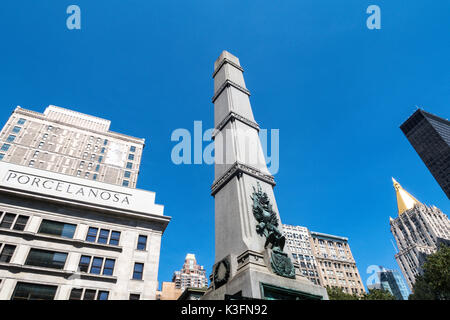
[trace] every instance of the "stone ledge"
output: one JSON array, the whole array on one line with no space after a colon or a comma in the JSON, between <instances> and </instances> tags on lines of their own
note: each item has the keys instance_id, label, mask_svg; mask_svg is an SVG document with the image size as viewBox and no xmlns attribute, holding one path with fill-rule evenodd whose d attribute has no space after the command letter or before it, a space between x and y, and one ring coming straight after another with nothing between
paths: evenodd
<instances>
[{"instance_id":1,"label":"stone ledge","mask_svg":"<svg viewBox=\"0 0 450 320\"><path fill-rule=\"evenodd\" d=\"M254 177L274 186L276 185L275 181L273 176L262 173L259 169L253 167L239 162L235 162L221 177L214 182L211 188L211 195L214 196L228 181L232 179L235 175L245 173L249 175Z\"/></svg>"},{"instance_id":2,"label":"stone ledge","mask_svg":"<svg viewBox=\"0 0 450 320\"><path fill-rule=\"evenodd\" d=\"M231 86L242 92L247 95L250 96L250 91L247 89L228 79L219 87L219 88L212 98L212 102L213 104L218 97L227 87Z\"/></svg>"},{"instance_id":3,"label":"stone ledge","mask_svg":"<svg viewBox=\"0 0 450 320\"><path fill-rule=\"evenodd\" d=\"M234 62L229 59L225 57L226 58L223 58L220 64L215 70L212 75L212 78L216 77L215 76L226 63L230 64L231 65L236 68L242 72L244 72L244 69L240 66Z\"/></svg>"},{"instance_id":4,"label":"stone ledge","mask_svg":"<svg viewBox=\"0 0 450 320\"><path fill-rule=\"evenodd\" d=\"M218 133L220 131L225 127L228 122L231 121L237 120L242 122L242 123L246 124L255 129L259 132L260 128L258 124L236 113L232 111L230 111L228 115L220 122L214 130L212 134L212 139L214 140Z\"/></svg>"}]
</instances>

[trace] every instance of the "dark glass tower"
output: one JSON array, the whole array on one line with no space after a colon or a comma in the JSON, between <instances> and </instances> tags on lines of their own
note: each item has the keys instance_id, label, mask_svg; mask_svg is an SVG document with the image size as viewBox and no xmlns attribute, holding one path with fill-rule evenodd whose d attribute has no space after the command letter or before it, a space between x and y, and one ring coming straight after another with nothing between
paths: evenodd
<instances>
[{"instance_id":1,"label":"dark glass tower","mask_svg":"<svg viewBox=\"0 0 450 320\"><path fill-rule=\"evenodd\" d=\"M400 127L403 132L406 136L429 170L450 200L450 121L436 116L419 108L415 113L404 122Z\"/></svg>"}]
</instances>

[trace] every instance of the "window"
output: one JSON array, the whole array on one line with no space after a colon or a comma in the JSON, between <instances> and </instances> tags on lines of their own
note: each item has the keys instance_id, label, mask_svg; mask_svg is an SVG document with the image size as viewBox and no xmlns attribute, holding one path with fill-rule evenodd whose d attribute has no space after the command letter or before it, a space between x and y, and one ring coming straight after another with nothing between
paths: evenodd
<instances>
[{"instance_id":1,"label":"window","mask_svg":"<svg viewBox=\"0 0 450 320\"><path fill-rule=\"evenodd\" d=\"M100 168L100 166L98 163L95 169L96 172L98 172Z\"/></svg>"},{"instance_id":2,"label":"window","mask_svg":"<svg viewBox=\"0 0 450 320\"><path fill-rule=\"evenodd\" d=\"M97 242L100 243L104 243L104 244L108 243L109 234L110 232L109 230L101 229L100 232Z\"/></svg>"},{"instance_id":3,"label":"window","mask_svg":"<svg viewBox=\"0 0 450 320\"><path fill-rule=\"evenodd\" d=\"M3 159L5 155L4 153L0 153L0 160L4 160Z\"/></svg>"},{"instance_id":4,"label":"window","mask_svg":"<svg viewBox=\"0 0 450 320\"><path fill-rule=\"evenodd\" d=\"M103 147L102 146L101 153L105 153L105 150L107 150Z\"/></svg>"},{"instance_id":5,"label":"window","mask_svg":"<svg viewBox=\"0 0 450 320\"><path fill-rule=\"evenodd\" d=\"M133 279L138 280L142 280L143 273L143 269L144 265L143 263L135 263L134 268L133 275Z\"/></svg>"},{"instance_id":6,"label":"window","mask_svg":"<svg viewBox=\"0 0 450 320\"><path fill-rule=\"evenodd\" d=\"M81 256L79 267L79 272L88 272L92 274L96 274L100 275L101 274L109 276L112 276L113 274L115 264L115 260L113 259L99 257Z\"/></svg>"},{"instance_id":7,"label":"window","mask_svg":"<svg viewBox=\"0 0 450 320\"><path fill-rule=\"evenodd\" d=\"M99 163L102 162L103 158L103 156L99 156L98 161Z\"/></svg>"},{"instance_id":8,"label":"window","mask_svg":"<svg viewBox=\"0 0 450 320\"><path fill-rule=\"evenodd\" d=\"M90 271L90 273L95 274L100 274L101 272L102 265L103 263L103 259L98 257L94 257Z\"/></svg>"},{"instance_id":9,"label":"window","mask_svg":"<svg viewBox=\"0 0 450 320\"><path fill-rule=\"evenodd\" d=\"M19 133L21 129L21 127L17 126L15 126L12 131L14 133Z\"/></svg>"},{"instance_id":10,"label":"window","mask_svg":"<svg viewBox=\"0 0 450 320\"><path fill-rule=\"evenodd\" d=\"M130 148L130 152L135 152L136 151L136 147L135 146L131 146Z\"/></svg>"},{"instance_id":11,"label":"window","mask_svg":"<svg viewBox=\"0 0 450 320\"><path fill-rule=\"evenodd\" d=\"M96 290L88 289L85 290L83 301L84 300L95 300L96 292Z\"/></svg>"},{"instance_id":12,"label":"window","mask_svg":"<svg viewBox=\"0 0 450 320\"><path fill-rule=\"evenodd\" d=\"M17 123L17 124L22 125L26 122L26 120L22 118L20 118Z\"/></svg>"},{"instance_id":13,"label":"window","mask_svg":"<svg viewBox=\"0 0 450 320\"><path fill-rule=\"evenodd\" d=\"M93 180L97 180L97 174L94 174L93 176Z\"/></svg>"},{"instance_id":14,"label":"window","mask_svg":"<svg viewBox=\"0 0 450 320\"><path fill-rule=\"evenodd\" d=\"M72 288L69 300L95 300L95 297L97 297L97 300L108 300L109 292L107 291L97 291L93 289Z\"/></svg>"},{"instance_id":15,"label":"window","mask_svg":"<svg viewBox=\"0 0 450 320\"><path fill-rule=\"evenodd\" d=\"M129 186L129 181L127 180L123 180L122 186L127 187Z\"/></svg>"},{"instance_id":16,"label":"window","mask_svg":"<svg viewBox=\"0 0 450 320\"><path fill-rule=\"evenodd\" d=\"M15 140L16 136L14 135L9 135L6 141L9 142L13 142Z\"/></svg>"},{"instance_id":17,"label":"window","mask_svg":"<svg viewBox=\"0 0 450 320\"><path fill-rule=\"evenodd\" d=\"M105 262L103 271L103 275L107 275L112 276L113 274L114 266L115 264L115 260L111 259L105 259Z\"/></svg>"},{"instance_id":18,"label":"window","mask_svg":"<svg viewBox=\"0 0 450 320\"><path fill-rule=\"evenodd\" d=\"M16 246L12 245L7 245L5 244L0 254L0 262L8 263L10 262L16 248Z\"/></svg>"},{"instance_id":19,"label":"window","mask_svg":"<svg viewBox=\"0 0 450 320\"><path fill-rule=\"evenodd\" d=\"M35 160L30 160L29 165L29 167L34 167L35 163Z\"/></svg>"},{"instance_id":20,"label":"window","mask_svg":"<svg viewBox=\"0 0 450 320\"><path fill-rule=\"evenodd\" d=\"M53 286L37 284L18 282L11 298L11 300L53 300L55 296L57 288L56 286Z\"/></svg>"},{"instance_id":21,"label":"window","mask_svg":"<svg viewBox=\"0 0 450 320\"><path fill-rule=\"evenodd\" d=\"M126 178L130 178L131 174L131 172L129 171L125 171L124 174L125 179Z\"/></svg>"},{"instance_id":22,"label":"window","mask_svg":"<svg viewBox=\"0 0 450 320\"><path fill-rule=\"evenodd\" d=\"M6 228L10 229L14 221L16 216L15 214L7 213L6 213L3 218L1 224L0 222L0 227L2 228Z\"/></svg>"},{"instance_id":23,"label":"window","mask_svg":"<svg viewBox=\"0 0 450 320\"><path fill-rule=\"evenodd\" d=\"M105 291L99 291L97 296L97 300L108 300L109 292Z\"/></svg>"},{"instance_id":24,"label":"window","mask_svg":"<svg viewBox=\"0 0 450 320\"><path fill-rule=\"evenodd\" d=\"M127 162L126 167L128 169L132 169L132 163L131 162Z\"/></svg>"},{"instance_id":25,"label":"window","mask_svg":"<svg viewBox=\"0 0 450 320\"><path fill-rule=\"evenodd\" d=\"M120 236L120 232L116 231L112 231L111 234L111 235L110 239L109 244L114 245L119 245Z\"/></svg>"},{"instance_id":26,"label":"window","mask_svg":"<svg viewBox=\"0 0 450 320\"><path fill-rule=\"evenodd\" d=\"M40 142L38 146L38 148L42 148L44 144L44 142Z\"/></svg>"},{"instance_id":27,"label":"window","mask_svg":"<svg viewBox=\"0 0 450 320\"><path fill-rule=\"evenodd\" d=\"M76 225L72 224L69 224L55 221L47 220L43 220L40 226L38 233L48 234L53 235L59 236L67 238L73 238L76 229Z\"/></svg>"},{"instance_id":28,"label":"window","mask_svg":"<svg viewBox=\"0 0 450 320\"><path fill-rule=\"evenodd\" d=\"M79 289L73 288L70 295L69 300L81 300L83 292L83 289Z\"/></svg>"},{"instance_id":29,"label":"window","mask_svg":"<svg viewBox=\"0 0 450 320\"><path fill-rule=\"evenodd\" d=\"M25 265L29 265L50 268L59 269L63 269L67 258L67 253L56 252L38 249L31 249L26 260Z\"/></svg>"},{"instance_id":30,"label":"window","mask_svg":"<svg viewBox=\"0 0 450 320\"><path fill-rule=\"evenodd\" d=\"M134 154L129 154L128 156L128 160L134 160Z\"/></svg>"},{"instance_id":31,"label":"window","mask_svg":"<svg viewBox=\"0 0 450 320\"><path fill-rule=\"evenodd\" d=\"M87 256L81 256L80 262L79 265L79 271L82 272L88 272L89 267L91 259L91 257Z\"/></svg>"},{"instance_id":32,"label":"window","mask_svg":"<svg viewBox=\"0 0 450 320\"><path fill-rule=\"evenodd\" d=\"M88 231L88 232L87 236L86 241L93 242L95 242L97 237L98 229L99 228L90 227Z\"/></svg>"},{"instance_id":33,"label":"window","mask_svg":"<svg viewBox=\"0 0 450 320\"><path fill-rule=\"evenodd\" d=\"M108 144L108 140L106 138L104 141L104 145L107 145Z\"/></svg>"},{"instance_id":34,"label":"window","mask_svg":"<svg viewBox=\"0 0 450 320\"><path fill-rule=\"evenodd\" d=\"M85 178L89 178L90 173L88 172L85 173Z\"/></svg>"},{"instance_id":35,"label":"window","mask_svg":"<svg viewBox=\"0 0 450 320\"><path fill-rule=\"evenodd\" d=\"M0 150L4 151L8 151L10 147L10 144L5 144L7 143L3 144L3 145Z\"/></svg>"},{"instance_id":36,"label":"window","mask_svg":"<svg viewBox=\"0 0 450 320\"><path fill-rule=\"evenodd\" d=\"M90 227L87 234L86 241L92 242L96 242L104 244L117 245L119 244L120 236L121 233L118 231L112 231L105 229L101 229L99 233L98 231L99 229L94 227ZM97 237L98 234L98 239Z\"/></svg>"},{"instance_id":37,"label":"window","mask_svg":"<svg viewBox=\"0 0 450 320\"><path fill-rule=\"evenodd\" d=\"M39 155L39 151L35 151L33 155L34 159L35 158Z\"/></svg>"},{"instance_id":38,"label":"window","mask_svg":"<svg viewBox=\"0 0 450 320\"><path fill-rule=\"evenodd\" d=\"M30 217L26 216L19 215L19 216L16 221L13 228L14 230L23 231L25 228L29 218Z\"/></svg>"},{"instance_id":39,"label":"window","mask_svg":"<svg viewBox=\"0 0 450 320\"><path fill-rule=\"evenodd\" d=\"M143 235L139 235L138 240L137 249L140 250L146 250L147 242L147 236Z\"/></svg>"},{"instance_id":40,"label":"window","mask_svg":"<svg viewBox=\"0 0 450 320\"><path fill-rule=\"evenodd\" d=\"M48 133L46 133L42 136L44 137L41 139L45 141L48 137Z\"/></svg>"},{"instance_id":41,"label":"window","mask_svg":"<svg viewBox=\"0 0 450 320\"><path fill-rule=\"evenodd\" d=\"M140 294L130 294L129 299L130 300L140 300Z\"/></svg>"}]
</instances>

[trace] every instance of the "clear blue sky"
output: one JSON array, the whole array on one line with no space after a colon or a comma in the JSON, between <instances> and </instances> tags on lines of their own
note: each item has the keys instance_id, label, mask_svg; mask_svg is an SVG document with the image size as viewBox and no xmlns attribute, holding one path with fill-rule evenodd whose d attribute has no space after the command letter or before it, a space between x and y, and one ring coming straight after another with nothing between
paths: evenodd
<instances>
[{"instance_id":1,"label":"clear blue sky","mask_svg":"<svg viewBox=\"0 0 450 320\"><path fill-rule=\"evenodd\" d=\"M193 252L210 273L214 258L214 201L209 192L213 179L213 167L208 165L175 166L171 161L171 132L177 128L193 129L193 120L202 120L204 129L213 127L212 80L213 63L224 48L240 58L256 119L263 128L280 129L280 169L276 177L275 193L283 223L307 226L311 230L348 237L364 282L367 277L366 268L373 264L397 269L389 226L389 216L396 216L396 200L391 181L392 175L418 199L450 213L448 200L400 130L399 125L413 113L416 105L445 118L450 117L450 0L340 0L293 0L271 1L216 0L160 1L128 0L6 0L0 5L0 107L0 122L4 123L16 105L42 112L49 103L112 120L112 130L147 139L138 187L156 192L156 201L165 206L165 214L173 217L162 239L159 281L170 281L173 271L180 268L186 253ZM66 9L71 3L81 7L82 30L66 29ZM382 30L366 29L366 9L371 3L381 7Z\"/></svg>"}]
</instances>

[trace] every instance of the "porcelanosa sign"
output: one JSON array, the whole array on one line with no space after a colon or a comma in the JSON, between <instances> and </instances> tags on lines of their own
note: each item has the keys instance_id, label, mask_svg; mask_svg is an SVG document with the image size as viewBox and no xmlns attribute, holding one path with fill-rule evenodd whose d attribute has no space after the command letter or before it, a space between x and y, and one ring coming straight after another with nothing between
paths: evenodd
<instances>
[{"instance_id":1,"label":"porcelanosa sign","mask_svg":"<svg viewBox=\"0 0 450 320\"><path fill-rule=\"evenodd\" d=\"M55 195L59 195L65 197L75 198L80 200L93 201L98 204L103 202L115 205L119 204L124 205L129 205L131 195L110 190L91 187L71 182L64 181L10 170L7 174L4 179L6 183L14 185L26 190L35 191Z\"/></svg>"}]
</instances>

